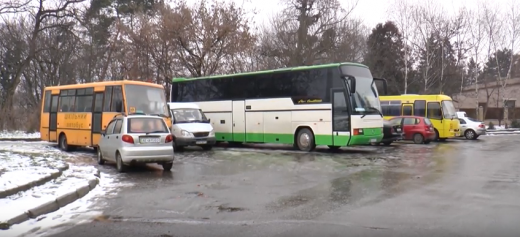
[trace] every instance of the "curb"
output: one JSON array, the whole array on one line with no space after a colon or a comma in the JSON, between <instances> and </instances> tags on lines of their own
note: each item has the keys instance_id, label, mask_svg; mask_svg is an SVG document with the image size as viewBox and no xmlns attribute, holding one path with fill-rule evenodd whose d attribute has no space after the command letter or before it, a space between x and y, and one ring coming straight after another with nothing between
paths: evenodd
<instances>
[{"instance_id":1,"label":"curb","mask_svg":"<svg viewBox=\"0 0 520 237\"><path fill-rule=\"evenodd\" d=\"M32 142L41 141L41 139L39 138L0 138L0 141L19 141Z\"/></svg>"},{"instance_id":2,"label":"curb","mask_svg":"<svg viewBox=\"0 0 520 237\"><path fill-rule=\"evenodd\" d=\"M0 229L6 230L10 228L10 226L24 222L30 219L33 219L39 216L53 212L83 197L92 190L99 184L99 178L94 178L87 181L89 182L81 186L74 190L61 195L42 204L27 210L27 211L19 213L11 218L7 220L0 221Z\"/></svg>"},{"instance_id":3,"label":"curb","mask_svg":"<svg viewBox=\"0 0 520 237\"><path fill-rule=\"evenodd\" d=\"M63 172L69 168L69 165L65 163L63 166L55 168L55 169L59 170L57 172L53 172L37 180L29 182L25 184L15 187L6 190L0 191L0 198L4 198L14 194L28 190L32 188L46 183L61 176Z\"/></svg>"}]
</instances>

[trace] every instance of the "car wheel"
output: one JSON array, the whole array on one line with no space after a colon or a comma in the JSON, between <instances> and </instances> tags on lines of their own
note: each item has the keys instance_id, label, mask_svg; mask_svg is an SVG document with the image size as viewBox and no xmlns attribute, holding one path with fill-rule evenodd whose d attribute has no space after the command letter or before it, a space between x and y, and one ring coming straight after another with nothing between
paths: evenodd
<instances>
[{"instance_id":1,"label":"car wheel","mask_svg":"<svg viewBox=\"0 0 520 237\"><path fill-rule=\"evenodd\" d=\"M424 142L424 137L420 134L418 133L413 136L413 140L415 144L423 144Z\"/></svg>"},{"instance_id":2,"label":"car wheel","mask_svg":"<svg viewBox=\"0 0 520 237\"><path fill-rule=\"evenodd\" d=\"M59 140L59 144L58 144L60 149L63 151L70 151L69 145L67 144L67 140L66 135L62 133L61 135L60 133Z\"/></svg>"},{"instance_id":3,"label":"car wheel","mask_svg":"<svg viewBox=\"0 0 520 237\"><path fill-rule=\"evenodd\" d=\"M211 150L213 146L209 145L208 145L201 146L202 149L206 151L207 151Z\"/></svg>"},{"instance_id":4,"label":"car wheel","mask_svg":"<svg viewBox=\"0 0 520 237\"><path fill-rule=\"evenodd\" d=\"M101 165L105 164L105 160L103 158L101 150L98 146L97 149L97 162L100 166Z\"/></svg>"},{"instance_id":5,"label":"car wheel","mask_svg":"<svg viewBox=\"0 0 520 237\"><path fill-rule=\"evenodd\" d=\"M472 140L476 139L476 133L472 130L466 130L466 133L465 131L464 135L467 140Z\"/></svg>"},{"instance_id":6,"label":"car wheel","mask_svg":"<svg viewBox=\"0 0 520 237\"><path fill-rule=\"evenodd\" d=\"M122 158L119 152L117 152L116 155L116 165L118 172L122 173L126 171L126 167L127 168L125 164L123 163Z\"/></svg>"},{"instance_id":7,"label":"car wheel","mask_svg":"<svg viewBox=\"0 0 520 237\"><path fill-rule=\"evenodd\" d=\"M173 163L163 163L162 166L164 171L171 171L172 167L173 167Z\"/></svg>"},{"instance_id":8,"label":"car wheel","mask_svg":"<svg viewBox=\"0 0 520 237\"><path fill-rule=\"evenodd\" d=\"M309 152L315 149L316 145L315 146L315 141L313 133L308 129L307 128L303 128L298 132L296 140L296 144L299 150Z\"/></svg>"}]
</instances>

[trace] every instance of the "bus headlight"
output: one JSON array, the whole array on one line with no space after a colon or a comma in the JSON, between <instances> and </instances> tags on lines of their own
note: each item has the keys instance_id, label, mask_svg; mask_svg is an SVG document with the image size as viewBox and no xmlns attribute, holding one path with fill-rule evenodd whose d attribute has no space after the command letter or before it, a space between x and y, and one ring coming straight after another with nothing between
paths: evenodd
<instances>
[{"instance_id":1,"label":"bus headlight","mask_svg":"<svg viewBox=\"0 0 520 237\"><path fill-rule=\"evenodd\" d=\"M182 130L181 133L182 136L185 137L194 137L194 135L192 133L185 130Z\"/></svg>"},{"instance_id":2,"label":"bus headlight","mask_svg":"<svg viewBox=\"0 0 520 237\"><path fill-rule=\"evenodd\" d=\"M214 130L211 130L208 136L210 137L214 137L215 135L215 134Z\"/></svg>"}]
</instances>

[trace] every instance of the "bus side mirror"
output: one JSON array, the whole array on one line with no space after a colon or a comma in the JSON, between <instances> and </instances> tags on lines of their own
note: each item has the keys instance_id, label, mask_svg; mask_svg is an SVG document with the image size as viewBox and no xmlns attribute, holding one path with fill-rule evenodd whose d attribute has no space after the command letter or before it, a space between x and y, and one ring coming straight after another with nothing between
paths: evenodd
<instances>
[{"instance_id":1,"label":"bus side mirror","mask_svg":"<svg viewBox=\"0 0 520 237\"><path fill-rule=\"evenodd\" d=\"M388 95L388 89L387 80L383 78L373 78L374 80L374 82L379 81L381 81L383 84L383 89L384 95Z\"/></svg>"},{"instance_id":2,"label":"bus side mirror","mask_svg":"<svg viewBox=\"0 0 520 237\"><path fill-rule=\"evenodd\" d=\"M354 94L356 91L356 78L354 77L349 77L350 85L350 89L352 94Z\"/></svg>"},{"instance_id":3,"label":"bus side mirror","mask_svg":"<svg viewBox=\"0 0 520 237\"><path fill-rule=\"evenodd\" d=\"M211 119L207 119L207 122L210 123L211 123Z\"/></svg>"}]
</instances>

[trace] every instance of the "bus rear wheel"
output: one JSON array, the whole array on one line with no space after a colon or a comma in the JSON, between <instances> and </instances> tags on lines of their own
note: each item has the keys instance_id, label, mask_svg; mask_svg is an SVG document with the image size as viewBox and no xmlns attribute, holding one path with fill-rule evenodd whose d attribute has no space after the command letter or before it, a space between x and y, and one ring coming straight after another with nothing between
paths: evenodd
<instances>
[{"instance_id":1,"label":"bus rear wheel","mask_svg":"<svg viewBox=\"0 0 520 237\"><path fill-rule=\"evenodd\" d=\"M313 151L316 147L314 135L311 131L311 130L307 128L302 128L304 129L299 130L296 137L296 144L295 144L298 149L302 151L308 151L306 152Z\"/></svg>"},{"instance_id":2,"label":"bus rear wheel","mask_svg":"<svg viewBox=\"0 0 520 237\"><path fill-rule=\"evenodd\" d=\"M59 144L58 142L59 148L63 151L69 151L71 150L69 144L68 146L66 135L62 133L61 135L60 133L59 140Z\"/></svg>"}]
</instances>

